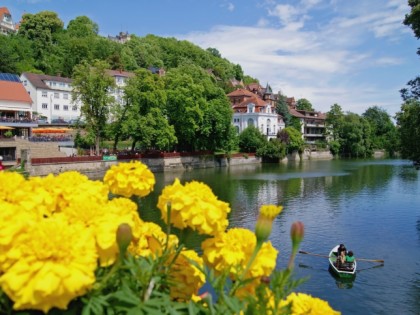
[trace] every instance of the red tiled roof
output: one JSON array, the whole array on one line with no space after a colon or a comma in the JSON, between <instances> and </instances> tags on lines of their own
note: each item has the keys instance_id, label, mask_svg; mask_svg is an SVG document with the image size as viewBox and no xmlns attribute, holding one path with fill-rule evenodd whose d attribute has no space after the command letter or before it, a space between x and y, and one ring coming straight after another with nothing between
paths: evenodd
<instances>
[{"instance_id":1,"label":"red tiled roof","mask_svg":"<svg viewBox=\"0 0 420 315\"><path fill-rule=\"evenodd\" d=\"M7 7L0 7L0 16L3 17L5 13L6 14L11 15L10 12Z\"/></svg>"},{"instance_id":2,"label":"red tiled roof","mask_svg":"<svg viewBox=\"0 0 420 315\"><path fill-rule=\"evenodd\" d=\"M53 76L41 74L36 74L25 72L24 73L25 77L37 88L48 89L52 89L44 82L46 81L50 81L61 82L70 84L72 83L72 79L64 77L57 76Z\"/></svg>"},{"instance_id":3,"label":"red tiled roof","mask_svg":"<svg viewBox=\"0 0 420 315\"><path fill-rule=\"evenodd\" d=\"M118 76L126 77L130 78L135 76L136 75L132 72L129 72L121 70L107 70L106 72L111 76L113 77Z\"/></svg>"},{"instance_id":4,"label":"red tiled roof","mask_svg":"<svg viewBox=\"0 0 420 315\"><path fill-rule=\"evenodd\" d=\"M12 101L21 102L32 104L32 101L29 95L25 89L22 83L18 82L4 81L0 80L0 100Z\"/></svg>"},{"instance_id":5,"label":"red tiled roof","mask_svg":"<svg viewBox=\"0 0 420 315\"><path fill-rule=\"evenodd\" d=\"M256 112L260 112L262 108L270 104L259 98L254 95L252 98L244 100L244 101L239 104L237 104L232 107L235 113L236 112L246 112L247 110L247 106L251 103L255 104L256 108Z\"/></svg>"},{"instance_id":6,"label":"red tiled roof","mask_svg":"<svg viewBox=\"0 0 420 315\"><path fill-rule=\"evenodd\" d=\"M242 96L255 97L255 94L247 90L243 89L236 89L236 90L226 95L229 97L235 97Z\"/></svg>"}]
</instances>

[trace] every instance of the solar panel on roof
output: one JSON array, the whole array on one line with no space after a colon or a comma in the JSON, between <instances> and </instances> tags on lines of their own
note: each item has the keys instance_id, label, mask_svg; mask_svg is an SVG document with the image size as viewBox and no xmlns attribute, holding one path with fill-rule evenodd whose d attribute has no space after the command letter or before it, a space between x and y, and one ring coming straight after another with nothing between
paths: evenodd
<instances>
[{"instance_id":1,"label":"solar panel on roof","mask_svg":"<svg viewBox=\"0 0 420 315\"><path fill-rule=\"evenodd\" d=\"M19 76L14 74L6 73L0 73L0 80L5 81L16 82L20 82Z\"/></svg>"}]
</instances>

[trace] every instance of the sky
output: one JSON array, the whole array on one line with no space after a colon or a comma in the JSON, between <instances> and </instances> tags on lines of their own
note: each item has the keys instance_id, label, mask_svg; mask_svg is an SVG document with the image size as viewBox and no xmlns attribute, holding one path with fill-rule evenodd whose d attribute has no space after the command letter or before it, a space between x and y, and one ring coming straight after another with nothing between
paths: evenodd
<instances>
[{"instance_id":1,"label":"sky","mask_svg":"<svg viewBox=\"0 0 420 315\"><path fill-rule=\"evenodd\" d=\"M15 23L19 21L23 13L36 13L47 10L56 12L65 24L78 16L86 15L99 25L99 33L104 36L115 35L122 31L139 36L150 34L190 41L204 49L211 47L217 49L223 57L236 64L240 64L245 74L258 79L262 86L270 85L274 91L298 99L305 98L311 102L315 110L327 113L333 104L339 104L345 112L364 113L369 107L378 106L393 116L400 110L402 102L399 90L406 86L407 82L419 75L420 65L417 49L420 45L411 29L401 23L410 9L406 0L169 0L1 0L0 5L8 8Z\"/></svg>"}]
</instances>

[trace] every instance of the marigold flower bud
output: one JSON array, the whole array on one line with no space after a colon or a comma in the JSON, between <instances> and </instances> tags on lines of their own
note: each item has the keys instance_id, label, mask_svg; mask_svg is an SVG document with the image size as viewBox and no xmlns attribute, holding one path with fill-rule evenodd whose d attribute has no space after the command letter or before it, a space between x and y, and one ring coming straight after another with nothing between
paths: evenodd
<instances>
[{"instance_id":1,"label":"marigold flower bud","mask_svg":"<svg viewBox=\"0 0 420 315\"><path fill-rule=\"evenodd\" d=\"M292 241L293 247L298 246L303 239L304 235L304 225L301 221L297 221L292 224L290 233Z\"/></svg>"},{"instance_id":2,"label":"marigold flower bud","mask_svg":"<svg viewBox=\"0 0 420 315\"><path fill-rule=\"evenodd\" d=\"M255 231L256 236L258 242L263 242L267 240L271 233L273 221L278 214L280 213L283 208L281 206L269 205L263 205L260 209L259 216L256 224Z\"/></svg>"},{"instance_id":3,"label":"marigold flower bud","mask_svg":"<svg viewBox=\"0 0 420 315\"><path fill-rule=\"evenodd\" d=\"M117 236L116 237L120 252L121 255L124 255L128 247L132 240L132 231L131 226L125 223L123 223L118 226L117 232Z\"/></svg>"}]
</instances>

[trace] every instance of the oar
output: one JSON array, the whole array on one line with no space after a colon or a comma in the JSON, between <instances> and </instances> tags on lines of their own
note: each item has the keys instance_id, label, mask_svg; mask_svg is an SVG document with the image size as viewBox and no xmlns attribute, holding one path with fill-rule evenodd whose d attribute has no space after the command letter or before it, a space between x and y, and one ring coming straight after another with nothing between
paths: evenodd
<instances>
[{"instance_id":1,"label":"oar","mask_svg":"<svg viewBox=\"0 0 420 315\"><path fill-rule=\"evenodd\" d=\"M378 259L371 259L359 258L355 258L357 262L358 261L362 261L375 262L384 263L384 260ZM299 253L304 254L315 256L326 258L330 258L330 256L318 254L308 252L304 251L299 251Z\"/></svg>"},{"instance_id":2,"label":"oar","mask_svg":"<svg viewBox=\"0 0 420 315\"><path fill-rule=\"evenodd\" d=\"M330 256L318 254L308 252L304 251L299 251L299 253L304 254L315 256L326 258L330 258Z\"/></svg>"},{"instance_id":3,"label":"oar","mask_svg":"<svg viewBox=\"0 0 420 315\"><path fill-rule=\"evenodd\" d=\"M360 261L375 262L384 263L384 260L378 259L369 259L359 258L355 258L356 261Z\"/></svg>"}]
</instances>

